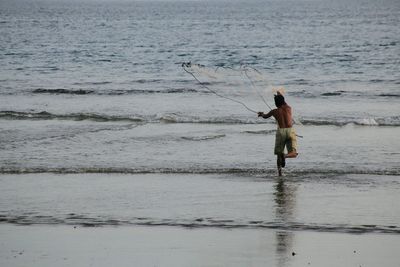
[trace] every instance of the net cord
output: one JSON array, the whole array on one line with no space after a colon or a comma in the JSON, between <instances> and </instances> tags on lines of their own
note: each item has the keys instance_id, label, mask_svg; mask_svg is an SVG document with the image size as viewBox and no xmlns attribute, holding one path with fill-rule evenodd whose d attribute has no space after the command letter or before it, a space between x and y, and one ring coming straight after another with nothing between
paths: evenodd
<instances>
[{"instance_id":1,"label":"net cord","mask_svg":"<svg viewBox=\"0 0 400 267\"><path fill-rule=\"evenodd\" d=\"M191 65L190 61L189 63L182 63L182 67L184 70L186 72L192 76L200 85L209 91L222 98L224 98L239 104L246 108L249 111L257 114L258 112L250 108L244 103L238 100L222 95L215 91L211 89L197 78L193 73L189 70L188 69Z\"/></svg>"},{"instance_id":2,"label":"net cord","mask_svg":"<svg viewBox=\"0 0 400 267\"><path fill-rule=\"evenodd\" d=\"M261 75L261 74L257 69L246 66L243 66L242 68L245 75L250 82L250 83L257 93L258 95L267 107L271 110L273 110L267 102L263 95L262 95L258 89L258 88L254 83L253 81L249 76L247 72L248 72L248 69L250 69L256 72Z\"/></svg>"}]
</instances>

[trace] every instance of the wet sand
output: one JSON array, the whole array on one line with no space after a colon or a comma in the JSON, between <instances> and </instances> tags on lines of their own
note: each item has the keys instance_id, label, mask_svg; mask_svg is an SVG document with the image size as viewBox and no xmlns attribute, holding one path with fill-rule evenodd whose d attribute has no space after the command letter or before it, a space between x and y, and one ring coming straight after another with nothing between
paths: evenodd
<instances>
[{"instance_id":1,"label":"wet sand","mask_svg":"<svg viewBox=\"0 0 400 267\"><path fill-rule=\"evenodd\" d=\"M281 179L272 174L63 174L40 173L20 175L6 174L0 176L0 266L196 266L374 266L398 267L400 260L400 239L398 195L400 186L397 176L352 174L340 174L332 175L315 173L288 175Z\"/></svg>"},{"instance_id":2,"label":"wet sand","mask_svg":"<svg viewBox=\"0 0 400 267\"><path fill-rule=\"evenodd\" d=\"M397 176L350 174L326 174L312 173L287 175L281 179L277 178L275 172L260 174L117 174L55 174L47 173L16 175L0 175L0 221L4 223L21 224L49 224L105 226L110 225L145 225L198 227L251 228L308 231L351 233L375 233L400 234L400 207L397 203L400 190L400 182Z\"/></svg>"},{"instance_id":3,"label":"wet sand","mask_svg":"<svg viewBox=\"0 0 400 267\"><path fill-rule=\"evenodd\" d=\"M190 229L178 227L150 227L146 226L100 227L47 226L18 226L6 224L0 226L0 265L9 267L18 266L172 266L324 266L375 266L398 267L399 259L400 235L376 234L366 234L362 235L338 233L329 233L249 229L218 229L212 228Z\"/></svg>"}]
</instances>

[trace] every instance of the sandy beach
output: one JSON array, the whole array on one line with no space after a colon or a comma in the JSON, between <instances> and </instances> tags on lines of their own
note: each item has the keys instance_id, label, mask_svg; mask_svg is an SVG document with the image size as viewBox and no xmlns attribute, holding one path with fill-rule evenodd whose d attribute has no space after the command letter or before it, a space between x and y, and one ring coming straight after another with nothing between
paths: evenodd
<instances>
[{"instance_id":1,"label":"sandy beach","mask_svg":"<svg viewBox=\"0 0 400 267\"><path fill-rule=\"evenodd\" d=\"M400 230L396 224L400 213L395 203L399 187L397 176L371 175L344 175L311 177L287 176L282 179L267 175L165 174L43 174L1 175L2 193L0 197L1 222L0 229L0 266L239 266L398 266L399 259ZM389 183L393 189L386 190Z\"/></svg>"},{"instance_id":2,"label":"sandy beach","mask_svg":"<svg viewBox=\"0 0 400 267\"><path fill-rule=\"evenodd\" d=\"M249 229L217 229L213 228L191 229L176 227L148 227L144 226L130 227L93 227L53 226L26 226L0 225L0 265L9 267L18 266L128 266L252 266L275 266L279 267L288 266L351 266L374 267L378 266L399 267L399 253L400 235L368 234L361 235L337 233L328 233Z\"/></svg>"}]
</instances>

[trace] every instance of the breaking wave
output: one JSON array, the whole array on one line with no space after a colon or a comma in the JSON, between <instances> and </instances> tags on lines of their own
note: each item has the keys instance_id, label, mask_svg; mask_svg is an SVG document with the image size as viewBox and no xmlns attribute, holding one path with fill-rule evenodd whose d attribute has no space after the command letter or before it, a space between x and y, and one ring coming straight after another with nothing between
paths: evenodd
<instances>
[{"instance_id":1,"label":"breaking wave","mask_svg":"<svg viewBox=\"0 0 400 267\"><path fill-rule=\"evenodd\" d=\"M148 226L170 226L175 227L198 228L212 227L213 228L226 228L230 229L235 228L243 229L247 228L264 229L274 229L292 231L307 231L326 232L349 233L355 233L359 234L368 233L377 233L400 234L400 228L395 225L358 225L336 224L324 224L293 222L282 222L255 220L245 221L230 219L222 219L209 217L205 218L181 219L163 219L143 217L137 217L122 219L102 216L94 217L72 213L61 215L58 217L46 215L42 215L33 213L23 213L19 215L5 214L0 214L0 223L7 223L21 225L33 225L37 224L60 225L68 225L90 227L113 226L133 225Z\"/></svg>"},{"instance_id":2,"label":"breaking wave","mask_svg":"<svg viewBox=\"0 0 400 267\"><path fill-rule=\"evenodd\" d=\"M400 94L398 93L387 92L381 93L370 92L352 91L339 90L324 92L311 92L307 90L303 90L301 91L296 91L288 92L289 95L304 98L309 98L330 97L338 97L343 96L362 97L372 98L389 97L396 97L394 98L400 97Z\"/></svg>"},{"instance_id":3,"label":"breaking wave","mask_svg":"<svg viewBox=\"0 0 400 267\"><path fill-rule=\"evenodd\" d=\"M70 94L83 95L95 93L94 92L93 90L89 90L81 89L77 90L59 89L51 89L39 88L32 91L32 92L37 94L41 94L45 93L50 94Z\"/></svg>"},{"instance_id":4,"label":"breaking wave","mask_svg":"<svg viewBox=\"0 0 400 267\"><path fill-rule=\"evenodd\" d=\"M338 96L344 94L342 93L346 93L346 91L333 91L335 92L330 92L322 93L321 96Z\"/></svg>"},{"instance_id":5,"label":"breaking wave","mask_svg":"<svg viewBox=\"0 0 400 267\"><path fill-rule=\"evenodd\" d=\"M392 116L388 117L375 117L353 118L305 118L299 119L303 125L313 125L317 126L322 125L343 126L347 125L352 124L360 126L400 126L400 116Z\"/></svg>"},{"instance_id":6,"label":"breaking wave","mask_svg":"<svg viewBox=\"0 0 400 267\"><path fill-rule=\"evenodd\" d=\"M384 97L400 97L400 94L390 93L382 93L380 94L379 95L379 96Z\"/></svg>"},{"instance_id":7,"label":"breaking wave","mask_svg":"<svg viewBox=\"0 0 400 267\"><path fill-rule=\"evenodd\" d=\"M76 121L89 120L101 122L108 122L123 121L149 123L189 123L212 124L257 124L276 123L272 120L262 120L252 117L234 117L230 116L218 117L202 117L177 114L177 113L146 115L135 114L129 115L113 115L93 113L82 113L56 114L45 111L35 112L13 111L0 111L0 119L17 120L71 120ZM354 118L300 118L299 121L304 125L308 125L321 126L325 125L340 126L351 124L362 126L400 126L400 116L392 116L388 117L376 117ZM270 134L270 132L256 131L249 131L246 133L259 134Z\"/></svg>"},{"instance_id":8,"label":"breaking wave","mask_svg":"<svg viewBox=\"0 0 400 267\"><path fill-rule=\"evenodd\" d=\"M184 85L181 87L176 87L157 89L113 89L95 88L99 85L107 84L107 82L103 83L90 83L74 84L77 85L82 85L89 86L89 88L41 88L29 89L25 91L34 94L66 95L92 95L107 96L130 95L142 95L165 94L191 94L195 93L206 94L212 93L206 90L189 88ZM341 97L345 96L375 98L400 98L400 93L391 91L375 92L356 91L336 90L324 92L318 91L302 90L300 91L289 91L287 95L303 98L310 98ZM11 95L23 93L24 91L13 91L2 91L1 94ZM144 80L139 80L134 82L141 84L147 82ZM178 81L182 83L186 81ZM209 85L208 83L204 83L205 85Z\"/></svg>"},{"instance_id":9,"label":"breaking wave","mask_svg":"<svg viewBox=\"0 0 400 267\"><path fill-rule=\"evenodd\" d=\"M217 139L222 138L226 136L225 134L218 134L216 135L195 136L185 136L181 137L181 139L191 141L203 141Z\"/></svg>"},{"instance_id":10,"label":"breaking wave","mask_svg":"<svg viewBox=\"0 0 400 267\"><path fill-rule=\"evenodd\" d=\"M253 134L259 134L266 135L275 134L276 132L276 130L257 130L251 131L253 130L247 130L249 131L244 131L244 133Z\"/></svg>"},{"instance_id":11,"label":"breaking wave","mask_svg":"<svg viewBox=\"0 0 400 267\"><path fill-rule=\"evenodd\" d=\"M38 167L0 167L0 173L5 174L25 174L44 173L67 174L97 173L110 174L233 174L251 176L258 176L260 175L266 178L270 176L275 179L276 168L256 168L240 167L236 168L228 167L221 167L219 168L206 166L202 167L195 167L191 166L187 167L167 167L163 168L157 167L154 168L150 167L104 167ZM348 168L334 169L324 166L320 168L308 169L286 170L288 171L284 174L289 177L295 177L300 180L299 176L316 175L327 177L334 175L361 174L366 175L400 175L400 168L386 169L376 169L356 168L352 167Z\"/></svg>"},{"instance_id":12,"label":"breaking wave","mask_svg":"<svg viewBox=\"0 0 400 267\"><path fill-rule=\"evenodd\" d=\"M149 90L141 89L129 89L123 90L119 89L109 90L102 90L80 89L57 89L59 88L53 89L40 88L32 90L32 93L37 94L59 94L82 95L88 95L92 94L95 95L107 95L111 96L116 95L123 95L146 94L181 94L194 93L199 91L194 89L178 88L163 89L157 90L147 89Z\"/></svg>"},{"instance_id":13,"label":"breaking wave","mask_svg":"<svg viewBox=\"0 0 400 267\"><path fill-rule=\"evenodd\" d=\"M165 114L158 117L157 120L164 123L189 123L212 124L263 124L267 122L260 120L258 120L256 118L242 117L234 117L230 116L222 117L204 117L190 116L175 114Z\"/></svg>"},{"instance_id":14,"label":"breaking wave","mask_svg":"<svg viewBox=\"0 0 400 267\"><path fill-rule=\"evenodd\" d=\"M64 120L72 120L76 121L89 120L104 122L107 121L123 121L138 122L142 122L143 120L142 118L133 116L132 117L126 116L122 116L104 115L93 113L82 113L60 114L56 114L50 113L46 111L38 112L30 112L8 111L0 111L0 118L4 119L19 120L51 120L55 119Z\"/></svg>"}]
</instances>

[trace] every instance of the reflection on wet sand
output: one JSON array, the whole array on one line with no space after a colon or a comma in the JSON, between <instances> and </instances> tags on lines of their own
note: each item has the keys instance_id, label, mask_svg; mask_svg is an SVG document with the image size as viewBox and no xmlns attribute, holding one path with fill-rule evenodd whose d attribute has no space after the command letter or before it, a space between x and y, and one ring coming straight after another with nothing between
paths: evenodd
<instances>
[{"instance_id":1,"label":"reflection on wet sand","mask_svg":"<svg viewBox=\"0 0 400 267\"><path fill-rule=\"evenodd\" d=\"M295 211L295 207L296 201L295 196L296 188L294 184L290 184L281 177L277 181L275 188L275 194L276 220L278 223L283 225L287 223L292 221ZM294 239L294 233L289 231L276 231L276 251L278 262L277 266L282 267L287 266L288 262L292 256L292 250Z\"/></svg>"}]
</instances>

